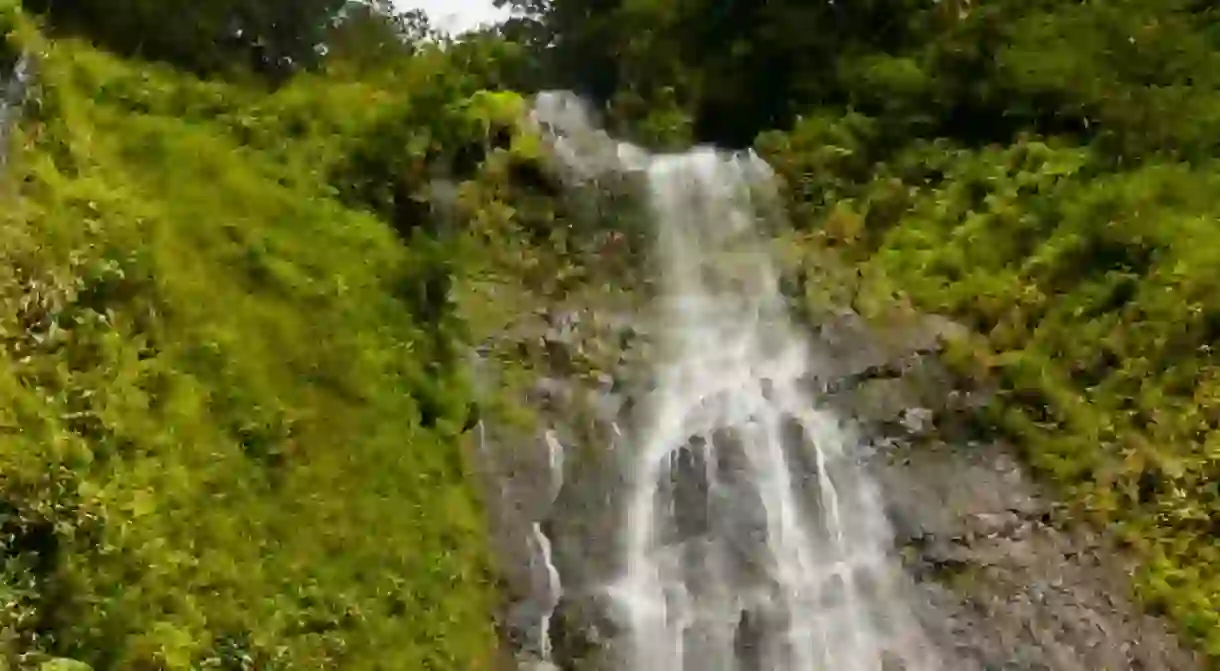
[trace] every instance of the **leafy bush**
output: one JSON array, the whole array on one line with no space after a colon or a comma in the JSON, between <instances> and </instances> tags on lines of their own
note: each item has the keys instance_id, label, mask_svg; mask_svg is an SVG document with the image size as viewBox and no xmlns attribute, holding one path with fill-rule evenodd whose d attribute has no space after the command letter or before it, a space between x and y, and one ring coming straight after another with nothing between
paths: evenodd
<instances>
[{"instance_id":1,"label":"leafy bush","mask_svg":"<svg viewBox=\"0 0 1220 671\"><path fill-rule=\"evenodd\" d=\"M201 74L253 71L278 79L295 69L314 66L320 58L320 49L329 27L347 0L259 0L214 0L204 3L175 0L80 0L68 3L48 0L26 0L24 7L45 17L55 30L87 36L95 42L119 53L167 62Z\"/></svg>"},{"instance_id":2,"label":"leafy bush","mask_svg":"<svg viewBox=\"0 0 1220 671\"><path fill-rule=\"evenodd\" d=\"M407 245L374 215L346 208L332 197L328 168L393 98L363 86L305 78L269 97L143 65L135 69L73 41L47 42L25 25L13 37L39 55L39 97L18 129L9 173L0 188L0 537L3 568L0 654L19 667L58 656L107 668L490 668L496 653L490 615L496 600L483 527L459 436L470 397L459 367L436 368L432 324L414 321L405 298L425 246Z\"/></svg>"}]
</instances>

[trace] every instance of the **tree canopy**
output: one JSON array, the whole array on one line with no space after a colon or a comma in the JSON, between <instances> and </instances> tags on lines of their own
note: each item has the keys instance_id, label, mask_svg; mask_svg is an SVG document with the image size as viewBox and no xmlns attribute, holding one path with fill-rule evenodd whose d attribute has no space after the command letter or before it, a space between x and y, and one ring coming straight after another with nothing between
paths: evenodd
<instances>
[{"instance_id":1,"label":"tree canopy","mask_svg":"<svg viewBox=\"0 0 1220 671\"><path fill-rule=\"evenodd\" d=\"M652 104L670 97L693 118L696 139L742 146L763 130L789 127L797 117L815 107L850 108L899 126L901 135L954 136L971 142L1004 141L1020 131L1105 135L1128 151L1168 148L1191 152L1212 133L1190 130L1186 118L1209 117L1202 93L1215 90L1215 8L1192 0L1085 2L998 0L983 2L916 0L861 0L857 2L686 0L679 2L611 0L500 0L521 14L507 26L509 37L530 45L552 67L547 85L574 88L605 104L636 98Z\"/></svg>"},{"instance_id":2,"label":"tree canopy","mask_svg":"<svg viewBox=\"0 0 1220 671\"><path fill-rule=\"evenodd\" d=\"M328 57L367 66L375 61L384 64L409 54L413 43L436 37L425 15L419 10L399 12L389 0L217 0L208 2L131 0L82 0L78 2L58 2L54 0L29 0L24 7L45 17L56 31L87 36L96 43L121 54L166 62L203 75L253 73L280 83L294 72L318 68Z\"/></svg>"}]
</instances>

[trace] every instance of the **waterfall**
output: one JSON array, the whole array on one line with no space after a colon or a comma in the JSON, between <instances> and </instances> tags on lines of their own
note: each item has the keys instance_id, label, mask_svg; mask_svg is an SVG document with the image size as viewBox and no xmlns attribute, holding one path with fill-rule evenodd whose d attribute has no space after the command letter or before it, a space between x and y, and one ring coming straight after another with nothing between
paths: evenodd
<instances>
[{"instance_id":1,"label":"waterfall","mask_svg":"<svg viewBox=\"0 0 1220 671\"><path fill-rule=\"evenodd\" d=\"M858 446L849 429L807 394L803 381L816 374L808 345L789 320L761 228L778 210L771 169L754 154L736 155L701 147L682 154L651 155L593 128L580 101L567 93L540 94L533 116L574 178L587 181L610 169L642 174L654 223L661 294L656 307L655 389L642 401L644 420L615 450L629 454L625 508L618 534L622 569L607 587L623 627L618 666L633 671L848 671L937 668L902 597L902 573L891 553L891 534L877 488L861 466Z\"/></svg>"},{"instance_id":2,"label":"waterfall","mask_svg":"<svg viewBox=\"0 0 1220 671\"><path fill-rule=\"evenodd\" d=\"M538 639L539 655L542 661L548 663L552 661L552 644L550 636L550 623L557 605L563 594L562 585L559 573L554 564L550 539L543 531L540 523L536 522L532 524L532 536L535 548L534 556L541 565L541 572L545 577L545 588L538 592L547 596L538 624ZM547 467L550 482L549 505L553 507L563 486L563 464L564 456L563 447L554 431L547 431L544 435L544 441L547 447L548 455Z\"/></svg>"},{"instance_id":3,"label":"waterfall","mask_svg":"<svg viewBox=\"0 0 1220 671\"><path fill-rule=\"evenodd\" d=\"M552 656L551 621L557 606L563 595L563 588L559 572L554 563L551 540L543 529L543 522L533 518L525 523L528 529L524 540L528 579L532 599L525 605L528 612L530 645L529 656L521 668L532 671L553 671ZM543 436L547 451L546 475L547 479L543 515L548 514L563 487L563 446L553 431L546 431ZM494 472L498 459L490 443L485 422L479 421L477 425L477 444L481 459ZM508 481L494 477L496 487L492 494L494 505L504 506L520 500Z\"/></svg>"},{"instance_id":4,"label":"waterfall","mask_svg":"<svg viewBox=\"0 0 1220 671\"><path fill-rule=\"evenodd\" d=\"M22 52L8 77L0 79L0 174L7 167L9 152L9 145L13 125L17 122L21 107L25 100L29 77L31 64L28 52Z\"/></svg>"}]
</instances>

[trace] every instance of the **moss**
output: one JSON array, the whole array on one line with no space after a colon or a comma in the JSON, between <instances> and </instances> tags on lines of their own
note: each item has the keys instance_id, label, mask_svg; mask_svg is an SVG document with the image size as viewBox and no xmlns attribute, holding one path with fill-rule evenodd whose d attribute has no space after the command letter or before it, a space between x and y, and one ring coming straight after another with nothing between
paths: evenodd
<instances>
[{"instance_id":1,"label":"moss","mask_svg":"<svg viewBox=\"0 0 1220 671\"><path fill-rule=\"evenodd\" d=\"M435 324L415 322L400 289L425 249L405 245L385 222L335 201L326 170L393 96L361 86L305 78L270 97L232 86L201 82L152 66L130 66L74 42L46 42L28 29L20 39L39 54L39 100L17 131L0 212L0 490L5 605L0 615L8 661L54 654L104 668L227 668L241 659L257 668L490 668L496 646L490 617L495 598L483 524L460 436L470 397L460 368L435 369Z\"/></svg>"}]
</instances>

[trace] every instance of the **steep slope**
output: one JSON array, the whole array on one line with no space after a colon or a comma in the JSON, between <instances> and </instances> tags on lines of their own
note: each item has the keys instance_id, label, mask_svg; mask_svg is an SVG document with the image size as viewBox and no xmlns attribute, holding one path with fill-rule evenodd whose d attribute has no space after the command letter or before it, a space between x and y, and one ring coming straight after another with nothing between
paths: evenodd
<instances>
[{"instance_id":1,"label":"steep slope","mask_svg":"<svg viewBox=\"0 0 1220 671\"><path fill-rule=\"evenodd\" d=\"M37 85L18 128L0 187L0 549L4 556L1 655L23 667L51 654L106 668L487 668L494 656L493 591L480 517L459 440L468 407L460 370L435 363L436 324L414 319L409 295L427 256L374 216L341 206L327 182L329 170L352 138L400 99L373 88L304 78L273 96L192 79L158 67L127 65L73 41L49 42L10 10L10 46L35 55Z\"/></svg>"}]
</instances>

